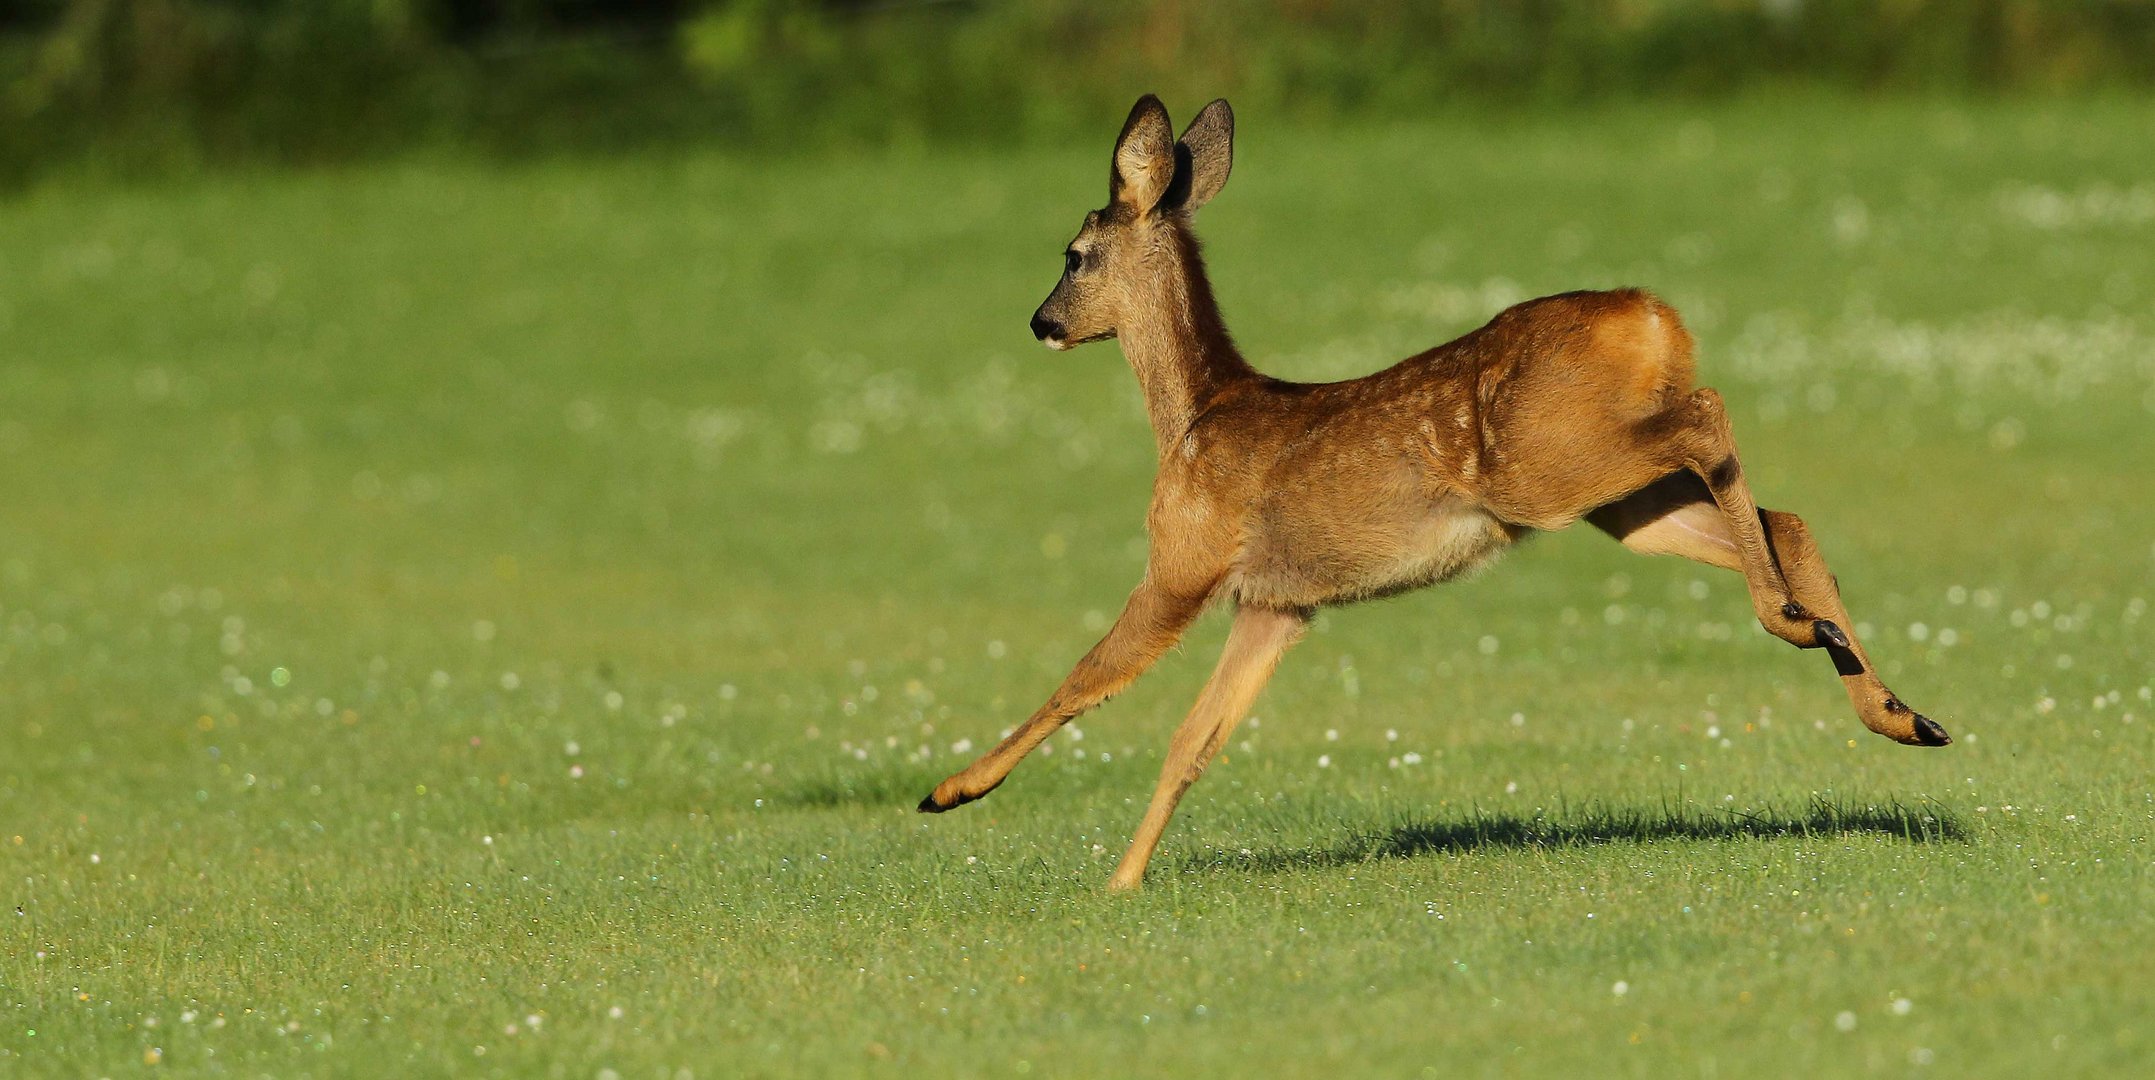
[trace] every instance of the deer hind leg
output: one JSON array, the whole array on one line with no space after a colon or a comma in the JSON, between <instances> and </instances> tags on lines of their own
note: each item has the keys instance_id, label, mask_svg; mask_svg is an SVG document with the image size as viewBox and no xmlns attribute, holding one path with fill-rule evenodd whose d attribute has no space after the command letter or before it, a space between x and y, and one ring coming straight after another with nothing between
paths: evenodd
<instances>
[{"instance_id":1,"label":"deer hind leg","mask_svg":"<svg viewBox=\"0 0 2155 1080\"><path fill-rule=\"evenodd\" d=\"M1745 480L1728 417L1717 392L1704 388L1694 391L1675 408L1647 422L1647 429L1665 432L1670 444L1667 448L1676 464L1701 478L1723 522L1722 536L1733 542L1740 570L1745 576L1757 618L1770 633L1802 649L1843 645L1846 640L1845 614L1837 619L1804 604L1793 592L1773 551L1759 511ZM1688 524L1703 520L1695 512L1680 520Z\"/></svg>"},{"instance_id":2,"label":"deer hind leg","mask_svg":"<svg viewBox=\"0 0 2155 1080\"><path fill-rule=\"evenodd\" d=\"M1860 718L1870 730L1908 745L1943 746L1952 740L1939 724L1903 704L1881 681L1854 630L1835 581L1802 519L1790 513L1762 509L1756 516L1771 556L1797 603L1832 627L1823 643ZM1631 496L1588 514L1588 521L1640 553L1677 555L1738 572L1747 570L1742 549L1712 493L1696 474L1675 473Z\"/></svg>"},{"instance_id":3,"label":"deer hind leg","mask_svg":"<svg viewBox=\"0 0 2155 1080\"><path fill-rule=\"evenodd\" d=\"M1307 613L1244 606L1239 609L1217 667L1192 709L1172 737L1166 761L1148 809L1109 883L1113 890L1131 890L1141 885L1147 866L1181 797L1196 780L1248 711L1285 651L1298 639L1307 623Z\"/></svg>"}]
</instances>

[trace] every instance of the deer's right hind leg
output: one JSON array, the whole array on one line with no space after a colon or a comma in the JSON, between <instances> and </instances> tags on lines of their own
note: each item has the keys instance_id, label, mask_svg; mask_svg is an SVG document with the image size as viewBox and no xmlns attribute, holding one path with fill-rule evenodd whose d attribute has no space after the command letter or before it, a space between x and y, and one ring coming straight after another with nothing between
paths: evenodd
<instances>
[{"instance_id":1,"label":"deer's right hind leg","mask_svg":"<svg viewBox=\"0 0 2155 1080\"><path fill-rule=\"evenodd\" d=\"M1819 616L1831 629L1824 644L1860 718L1870 730L1909 745L1943 746L1952 740L1938 723L1906 706L1883 684L1858 638L1832 575L1802 519L1790 513L1762 509L1756 516L1768 549L1796 603ZM1690 472L1679 472L1586 516L1590 522L1640 553L1677 555L1738 572L1747 570L1739 540L1727 526L1725 514L1701 479Z\"/></svg>"}]
</instances>

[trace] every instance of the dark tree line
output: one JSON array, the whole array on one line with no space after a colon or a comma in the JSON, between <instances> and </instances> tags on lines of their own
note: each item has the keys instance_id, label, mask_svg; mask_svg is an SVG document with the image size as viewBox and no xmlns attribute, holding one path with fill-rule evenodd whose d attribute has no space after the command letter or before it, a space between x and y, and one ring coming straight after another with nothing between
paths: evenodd
<instances>
[{"instance_id":1,"label":"dark tree line","mask_svg":"<svg viewBox=\"0 0 2155 1080\"><path fill-rule=\"evenodd\" d=\"M1855 92L2046 93L2155 86L2155 0L1429 0L153 0L0 0L0 178L71 166L148 171L225 160L315 161L444 144L497 153L689 141L786 148L819 143L1047 138L1095 126L1142 88L1196 98L1229 93L1245 104L1302 116L1413 115L1469 101L1553 106L1618 97L1708 95L1785 84L1821 84Z\"/></svg>"}]
</instances>

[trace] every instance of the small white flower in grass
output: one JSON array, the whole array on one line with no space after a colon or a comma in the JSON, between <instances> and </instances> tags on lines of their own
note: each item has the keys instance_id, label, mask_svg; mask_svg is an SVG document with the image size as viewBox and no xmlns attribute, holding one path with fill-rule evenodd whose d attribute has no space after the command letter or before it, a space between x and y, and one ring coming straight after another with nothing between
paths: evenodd
<instances>
[{"instance_id":1,"label":"small white flower in grass","mask_svg":"<svg viewBox=\"0 0 2155 1080\"><path fill-rule=\"evenodd\" d=\"M1836 1029L1844 1033L1853 1031L1857 1026L1857 1017L1852 1011L1842 1011L1835 1018L1834 1022Z\"/></svg>"},{"instance_id":2,"label":"small white flower in grass","mask_svg":"<svg viewBox=\"0 0 2155 1080\"><path fill-rule=\"evenodd\" d=\"M542 1026L543 1018L535 1013L524 1017L524 1023L527 1028L535 1032Z\"/></svg>"},{"instance_id":3,"label":"small white flower in grass","mask_svg":"<svg viewBox=\"0 0 2155 1080\"><path fill-rule=\"evenodd\" d=\"M1907 632L1910 639L1917 642L1926 641L1930 635L1929 627L1925 623L1917 622L1909 626Z\"/></svg>"},{"instance_id":4,"label":"small white flower in grass","mask_svg":"<svg viewBox=\"0 0 2155 1080\"><path fill-rule=\"evenodd\" d=\"M494 838L490 835L484 835L482 838L482 844L488 846L492 846L494 842Z\"/></svg>"},{"instance_id":5,"label":"small white flower in grass","mask_svg":"<svg viewBox=\"0 0 2155 1080\"><path fill-rule=\"evenodd\" d=\"M1483 635L1477 643L1478 651L1484 655L1494 655L1499 651L1500 647L1499 639L1492 635Z\"/></svg>"},{"instance_id":6,"label":"small white flower in grass","mask_svg":"<svg viewBox=\"0 0 2155 1080\"><path fill-rule=\"evenodd\" d=\"M609 1018L618 1020L624 1017L625 1011L622 1006L616 1005L610 1008L608 1012Z\"/></svg>"},{"instance_id":7,"label":"small white flower in grass","mask_svg":"<svg viewBox=\"0 0 2155 1080\"><path fill-rule=\"evenodd\" d=\"M1423 761L1423 757L1418 753L1410 752L1402 756L1402 763L1410 766L1419 764Z\"/></svg>"},{"instance_id":8,"label":"small white flower in grass","mask_svg":"<svg viewBox=\"0 0 2155 1080\"><path fill-rule=\"evenodd\" d=\"M1394 729L1387 729L1386 734L1386 738L1388 742L1393 741L1397 741L1399 737L1399 733Z\"/></svg>"},{"instance_id":9,"label":"small white flower in grass","mask_svg":"<svg viewBox=\"0 0 2155 1080\"><path fill-rule=\"evenodd\" d=\"M573 779L581 779L584 775L585 769L580 765L572 765L569 771L569 776Z\"/></svg>"},{"instance_id":10,"label":"small white flower in grass","mask_svg":"<svg viewBox=\"0 0 2155 1080\"><path fill-rule=\"evenodd\" d=\"M1336 742L1339 738L1339 732L1335 729L1327 729L1325 733L1325 739L1329 742Z\"/></svg>"},{"instance_id":11,"label":"small white flower in grass","mask_svg":"<svg viewBox=\"0 0 2155 1080\"><path fill-rule=\"evenodd\" d=\"M570 740L565 744L564 751L567 756L577 756L581 749L579 743L574 740Z\"/></svg>"},{"instance_id":12,"label":"small white flower in grass","mask_svg":"<svg viewBox=\"0 0 2155 1080\"><path fill-rule=\"evenodd\" d=\"M1505 787L1506 794L1515 794L1518 790L1518 784L1514 781L1508 781Z\"/></svg>"},{"instance_id":13,"label":"small white flower in grass","mask_svg":"<svg viewBox=\"0 0 2155 1080\"><path fill-rule=\"evenodd\" d=\"M1907 1016L1912 1010L1912 1003L1909 998L1901 997L1894 1000L1891 1004L1891 1010L1895 1016Z\"/></svg>"},{"instance_id":14,"label":"small white flower in grass","mask_svg":"<svg viewBox=\"0 0 2155 1080\"><path fill-rule=\"evenodd\" d=\"M968 855L965 860L967 865L973 865L977 864L978 860L977 856L972 856Z\"/></svg>"},{"instance_id":15,"label":"small white flower in grass","mask_svg":"<svg viewBox=\"0 0 2155 1080\"><path fill-rule=\"evenodd\" d=\"M101 855L97 853L92 853L89 857L89 861L93 864L101 864Z\"/></svg>"},{"instance_id":16,"label":"small white flower in grass","mask_svg":"<svg viewBox=\"0 0 2155 1080\"><path fill-rule=\"evenodd\" d=\"M972 750L974 743L968 738L962 738L951 744L951 752L955 754L963 754Z\"/></svg>"},{"instance_id":17,"label":"small white flower in grass","mask_svg":"<svg viewBox=\"0 0 2155 1080\"><path fill-rule=\"evenodd\" d=\"M182 1011L180 1019L183 1024L192 1024L197 1017L198 1013L192 1010Z\"/></svg>"},{"instance_id":18,"label":"small white flower in grass","mask_svg":"<svg viewBox=\"0 0 2155 1080\"><path fill-rule=\"evenodd\" d=\"M1331 764L1331 758L1327 755L1320 755L1316 762L1319 768L1329 768Z\"/></svg>"},{"instance_id":19,"label":"small white flower in grass","mask_svg":"<svg viewBox=\"0 0 2155 1080\"><path fill-rule=\"evenodd\" d=\"M1617 980L1610 989L1614 996L1622 997L1628 994L1630 988L1627 981L1621 980Z\"/></svg>"}]
</instances>

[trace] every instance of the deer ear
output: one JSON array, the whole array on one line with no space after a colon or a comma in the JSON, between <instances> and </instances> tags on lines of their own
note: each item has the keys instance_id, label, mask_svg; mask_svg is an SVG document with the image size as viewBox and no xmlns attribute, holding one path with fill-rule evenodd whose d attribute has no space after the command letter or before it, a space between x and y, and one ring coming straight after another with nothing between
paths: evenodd
<instances>
[{"instance_id":1,"label":"deer ear","mask_svg":"<svg viewBox=\"0 0 2155 1080\"><path fill-rule=\"evenodd\" d=\"M1174 177L1176 160L1171 123L1167 112L1157 97L1147 94L1138 100L1125 123L1116 145L1111 173L1110 200L1125 204L1142 213L1151 210L1166 193Z\"/></svg>"},{"instance_id":2,"label":"deer ear","mask_svg":"<svg viewBox=\"0 0 2155 1080\"><path fill-rule=\"evenodd\" d=\"M1224 186L1231 170L1234 119L1231 108L1225 99L1216 99L1202 109L1184 132L1176 147L1178 167L1170 198L1185 212L1193 212L1213 198Z\"/></svg>"}]
</instances>

